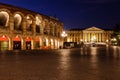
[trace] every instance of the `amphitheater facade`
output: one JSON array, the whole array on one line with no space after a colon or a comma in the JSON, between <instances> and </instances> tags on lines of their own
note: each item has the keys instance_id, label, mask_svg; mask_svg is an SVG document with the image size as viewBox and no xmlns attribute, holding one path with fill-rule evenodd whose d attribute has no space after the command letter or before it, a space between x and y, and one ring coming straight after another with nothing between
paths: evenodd
<instances>
[{"instance_id":1,"label":"amphitheater facade","mask_svg":"<svg viewBox=\"0 0 120 80\"><path fill-rule=\"evenodd\" d=\"M4 4L0 4L0 50L11 50L18 49L22 50L33 49L56 49L63 45L61 34L63 30L63 23L61 22L56 18L55 18L48 16L35 12L21 8L9 5Z\"/></svg>"}]
</instances>

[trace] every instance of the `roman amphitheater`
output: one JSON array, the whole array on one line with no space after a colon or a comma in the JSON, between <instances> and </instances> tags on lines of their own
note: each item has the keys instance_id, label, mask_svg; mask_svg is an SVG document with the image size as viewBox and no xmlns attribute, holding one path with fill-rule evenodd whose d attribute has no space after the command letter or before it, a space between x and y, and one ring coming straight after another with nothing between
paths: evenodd
<instances>
[{"instance_id":1,"label":"roman amphitheater","mask_svg":"<svg viewBox=\"0 0 120 80\"><path fill-rule=\"evenodd\" d=\"M35 49L56 49L63 45L61 34L63 31L63 23L61 22L56 18L55 18L48 16L35 12L21 8L9 5L4 4L0 4L0 50L11 50L18 49L22 50Z\"/></svg>"}]
</instances>

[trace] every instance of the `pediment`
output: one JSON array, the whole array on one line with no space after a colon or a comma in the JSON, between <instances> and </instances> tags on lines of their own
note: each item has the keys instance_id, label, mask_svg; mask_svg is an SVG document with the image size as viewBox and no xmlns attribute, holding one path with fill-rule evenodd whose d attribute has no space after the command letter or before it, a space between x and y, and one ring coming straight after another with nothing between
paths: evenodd
<instances>
[{"instance_id":1,"label":"pediment","mask_svg":"<svg viewBox=\"0 0 120 80\"><path fill-rule=\"evenodd\" d=\"M83 31L104 31L104 30L93 26L93 27L88 28Z\"/></svg>"}]
</instances>

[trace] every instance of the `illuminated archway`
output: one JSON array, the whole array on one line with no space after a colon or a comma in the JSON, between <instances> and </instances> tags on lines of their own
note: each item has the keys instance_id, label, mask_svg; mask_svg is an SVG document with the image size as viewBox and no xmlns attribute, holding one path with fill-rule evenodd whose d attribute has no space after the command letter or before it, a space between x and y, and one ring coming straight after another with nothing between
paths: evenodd
<instances>
[{"instance_id":1,"label":"illuminated archway","mask_svg":"<svg viewBox=\"0 0 120 80\"><path fill-rule=\"evenodd\" d=\"M58 28L56 22L54 25L54 35L57 36L57 30Z\"/></svg>"},{"instance_id":2,"label":"illuminated archway","mask_svg":"<svg viewBox=\"0 0 120 80\"><path fill-rule=\"evenodd\" d=\"M1 11L0 14L0 27L7 27L8 25L9 18L9 14L7 12L3 11Z\"/></svg>"},{"instance_id":3,"label":"illuminated archway","mask_svg":"<svg viewBox=\"0 0 120 80\"><path fill-rule=\"evenodd\" d=\"M27 31L32 31L32 26L33 20L31 16L29 14L26 18L26 23L27 21L26 26Z\"/></svg>"},{"instance_id":4,"label":"illuminated archway","mask_svg":"<svg viewBox=\"0 0 120 80\"><path fill-rule=\"evenodd\" d=\"M59 41L55 40L55 48L59 47L58 46L58 42Z\"/></svg>"},{"instance_id":5,"label":"illuminated archway","mask_svg":"<svg viewBox=\"0 0 120 80\"><path fill-rule=\"evenodd\" d=\"M9 40L7 36L3 35L1 36L0 37L0 50L9 50Z\"/></svg>"},{"instance_id":6,"label":"illuminated archway","mask_svg":"<svg viewBox=\"0 0 120 80\"><path fill-rule=\"evenodd\" d=\"M36 32L39 33L40 33L41 25L42 21L40 17L38 16L36 16Z\"/></svg>"},{"instance_id":7,"label":"illuminated archway","mask_svg":"<svg viewBox=\"0 0 120 80\"><path fill-rule=\"evenodd\" d=\"M49 25L50 27L50 35L54 35L54 27L52 22L51 21Z\"/></svg>"},{"instance_id":8,"label":"illuminated archway","mask_svg":"<svg viewBox=\"0 0 120 80\"><path fill-rule=\"evenodd\" d=\"M44 20L44 34L49 34L49 27L48 20Z\"/></svg>"},{"instance_id":9,"label":"illuminated archway","mask_svg":"<svg viewBox=\"0 0 120 80\"><path fill-rule=\"evenodd\" d=\"M22 18L20 14L15 14L14 17L14 29L17 30L22 30L21 24L22 22Z\"/></svg>"},{"instance_id":10,"label":"illuminated archway","mask_svg":"<svg viewBox=\"0 0 120 80\"><path fill-rule=\"evenodd\" d=\"M40 48L40 38L38 37L36 37L34 41L35 41L35 48L38 49Z\"/></svg>"},{"instance_id":11,"label":"illuminated archway","mask_svg":"<svg viewBox=\"0 0 120 80\"><path fill-rule=\"evenodd\" d=\"M50 46L52 50L54 47L54 42L52 38L50 41Z\"/></svg>"},{"instance_id":12,"label":"illuminated archway","mask_svg":"<svg viewBox=\"0 0 120 80\"><path fill-rule=\"evenodd\" d=\"M21 40L20 35L19 37L18 35L14 37L13 40L13 49L20 49L21 51Z\"/></svg>"},{"instance_id":13,"label":"illuminated archway","mask_svg":"<svg viewBox=\"0 0 120 80\"><path fill-rule=\"evenodd\" d=\"M31 38L30 37L26 37L26 50L30 50L31 48Z\"/></svg>"}]
</instances>

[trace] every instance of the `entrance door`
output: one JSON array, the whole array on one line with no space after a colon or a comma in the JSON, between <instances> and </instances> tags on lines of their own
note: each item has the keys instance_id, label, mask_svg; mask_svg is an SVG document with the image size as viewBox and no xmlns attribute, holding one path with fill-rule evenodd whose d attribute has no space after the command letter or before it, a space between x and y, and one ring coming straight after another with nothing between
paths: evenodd
<instances>
[{"instance_id":1,"label":"entrance door","mask_svg":"<svg viewBox=\"0 0 120 80\"><path fill-rule=\"evenodd\" d=\"M30 50L31 48L31 38L30 37L26 37L26 50Z\"/></svg>"},{"instance_id":2,"label":"entrance door","mask_svg":"<svg viewBox=\"0 0 120 80\"><path fill-rule=\"evenodd\" d=\"M27 42L26 43L26 50L30 50L31 48L31 41Z\"/></svg>"},{"instance_id":3,"label":"entrance door","mask_svg":"<svg viewBox=\"0 0 120 80\"><path fill-rule=\"evenodd\" d=\"M13 38L13 49L21 50L21 40L19 36L17 36Z\"/></svg>"},{"instance_id":4,"label":"entrance door","mask_svg":"<svg viewBox=\"0 0 120 80\"><path fill-rule=\"evenodd\" d=\"M21 41L13 41L13 49L16 49L21 50Z\"/></svg>"},{"instance_id":5,"label":"entrance door","mask_svg":"<svg viewBox=\"0 0 120 80\"><path fill-rule=\"evenodd\" d=\"M41 38L37 37L35 39L35 49L40 49L40 39Z\"/></svg>"}]
</instances>

